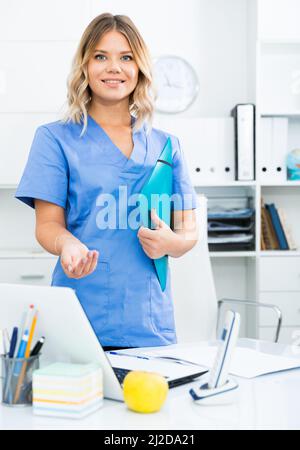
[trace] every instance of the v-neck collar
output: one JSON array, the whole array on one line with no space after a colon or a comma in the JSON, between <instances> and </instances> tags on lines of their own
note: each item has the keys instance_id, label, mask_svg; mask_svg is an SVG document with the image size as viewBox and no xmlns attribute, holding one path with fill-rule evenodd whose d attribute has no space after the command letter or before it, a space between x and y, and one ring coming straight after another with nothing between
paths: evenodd
<instances>
[{"instance_id":1,"label":"v-neck collar","mask_svg":"<svg viewBox=\"0 0 300 450\"><path fill-rule=\"evenodd\" d=\"M89 113L88 116L88 128L91 132L91 136L95 142L100 142L96 139L99 132L103 139L109 146L111 150L107 152L109 160L113 163L122 166L122 173L139 173L145 163L147 155L147 139L144 126L137 131L132 131L133 149L129 158L123 153L101 126ZM137 118L131 115L131 126L132 128Z\"/></svg>"}]
</instances>

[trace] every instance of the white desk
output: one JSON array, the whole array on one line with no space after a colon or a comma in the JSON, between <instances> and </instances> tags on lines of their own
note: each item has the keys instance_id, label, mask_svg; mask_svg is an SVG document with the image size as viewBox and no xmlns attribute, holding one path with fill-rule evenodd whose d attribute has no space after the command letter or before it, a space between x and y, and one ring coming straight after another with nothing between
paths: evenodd
<instances>
[{"instance_id":1,"label":"white desk","mask_svg":"<svg viewBox=\"0 0 300 450\"><path fill-rule=\"evenodd\" d=\"M251 380L237 378L240 385L238 400L235 404L227 406L209 407L199 406L194 403L187 391L194 385L198 386L199 382L186 385L170 390L168 398L162 410L158 413L142 415L129 411L124 403L105 400L103 408L83 420L68 420L34 416L30 407L26 408L11 408L0 405L0 429L65 429L144 430L176 430L227 429L300 429L300 369L266 376ZM293 352L291 347L243 339L239 341L239 346L244 346L266 352L300 358L300 347L298 356Z\"/></svg>"}]
</instances>

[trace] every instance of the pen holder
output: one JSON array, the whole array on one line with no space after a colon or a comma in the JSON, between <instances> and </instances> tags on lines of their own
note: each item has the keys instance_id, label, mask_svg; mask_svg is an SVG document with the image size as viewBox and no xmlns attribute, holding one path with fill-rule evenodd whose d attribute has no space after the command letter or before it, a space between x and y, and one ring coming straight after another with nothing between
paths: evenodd
<instances>
[{"instance_id":1,"label":"pen holder","mask_svg":"<svg viewBox=\"0 0 300 450\"><path fill-rule=\"evenodd\" d=\"M27 358L10 358L5 355L1 355L2 377L2 404L9 406L32 406L32 378L33 372L39 368L39 360L40 354Z\"/></svg>"},{"instance_id":2,"label":"pen holder","mask_svg":"<svg viewBox=\"0 0 300 450\"><path fill-rule=\"evenodd\" d=\"M207 406L218 405L226 405L231 404L235 402L237 398L237 392L239 385L234 379L230 378L223 386L215 388L209 388L207 383L200 386L201 387L191 389L189 392L196 404Z\"/></svg>"}]
</instances>

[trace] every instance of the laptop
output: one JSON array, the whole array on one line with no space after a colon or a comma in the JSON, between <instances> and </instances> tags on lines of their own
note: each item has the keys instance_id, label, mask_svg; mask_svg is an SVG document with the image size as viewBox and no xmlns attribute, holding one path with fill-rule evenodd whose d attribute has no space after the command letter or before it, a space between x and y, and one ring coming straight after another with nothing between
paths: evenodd
<instances>
[{"instance_id":1,"label":"laptop","mask_svg":"<svg viewBox=\"0 0 300 450\"><path fill-rule=\"evenodd\" d=\"M46 341L42 351L42 363L62 362L79 363L83 364L94 362L99 363L103 370L104 386L104 397L123 402L122 382L127 373L132 370L141 370L159 373L165 377L170 388L193 381L208 371L196 365L185 365L161 360L137 358L137 353L133 356L125 356L116 355L104 351L73 289L65 287L40 286L0 283L0 329L8 329L10 334L14 326L20 326L23 313L32 303L39 311L39 315L35 335L35 341L42 336L46 336Z\"/></svg>"}]
</instances>

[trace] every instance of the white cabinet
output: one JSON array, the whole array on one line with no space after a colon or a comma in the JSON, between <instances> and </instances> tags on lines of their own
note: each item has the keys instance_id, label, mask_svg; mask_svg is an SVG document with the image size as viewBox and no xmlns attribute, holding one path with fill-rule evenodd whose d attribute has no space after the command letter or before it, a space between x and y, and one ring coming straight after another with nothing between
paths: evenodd
<instances>
[{"instance_id":1,"label":"white cabinet","mask_svg":"<svg viewBox=\"0 0 300 450\"><path fill-rule=\"evenodd\" d=\"M260 270L260 291L268 291L275 292L279 291L283 292L288 291L300 291L300 257L279 257L264 257L261 259Z\"/></svg>"},{"instance_id":2,"label":"white cabinet","mask_svg":"<svg viewBox=\"0 0 300 450\"><path fill-rule=\"evenodd\" d=\"M45 258L0 258L0 282L3 283L27 284L38 285L50 285L52 273L57 259L53 257Z\"/></svg>"},{"instance_id":3,"label":"white cabinet","mask_svg":"<svg viewBox=\"0 0 300 450\"><path fill-rule=\"evenodd\" d=\"M50 40L72 40L76 41L80 39L81 34L91 18L89 1L76 0L72 0L72 5L69 1L53 0L50 2L41 2L37 0L28 0L25 2L18 0L10 0L9 5L5 6L1 4L0 27L0 40L18 41L22 41L26 40L30 41L39 40L43 41ZM65 19L70 16L70 20Z\"/></svg>"},{"instance_id":4,"label":"white cabinet","mask_svg":"<svg viewBox=\"0 0 300 450\"><path fill-rule=\"evenodd\" d=\"M0 67L3 89L1 93L0 113L33 113L42 112L47 113L60 111L63 106L66 96L66 79L69 74L72 57L76 50L76 43L59 41L43 42L26 42L0 41L0 52L1 56ZM50 87L55 85L55 89Z\"/></svg>"},{"instance_id":5,"label":"white cabinet","mask_svg":"<svg viewBox=\"0 0 300 450\"><path fill-rule=\"evenodd\" d=\"M274 204L276 208L282 210L286 218L286 229L290 228L295 244L290 246L299 250L300 245L299 210L300 189L298 181L288 181L287 176L286 161L288 153L299 146L300 134L300 91L299 87L300 53L300 30L299 26L300 8L300 0L257 0L258 39L255 44L256 48L256 97L257 165L257 181L264 204ZM293 343L295 333L300 333L300 262L299 251L259 251L258 270L257 297L261 302L275 304L281 309L283 316L283 326L279 340L282 343ZM263 339L273 338L275 334L274 321L275 319L269 311L260 311L258 322L258 336ZM261 236L260 214L260 201L257 205L258 238Z\"/></svg>"},{"instance_id":6,"label":"white cabinet","mask_svg":"<svg viewBox=\"0 0 300 450\"><path fill-rule=\"evenodd\" d=\"M283 317L282 328L280 338L280 343L292 344L296 336L295 332L298 330L300 337L300 258L291 256L279 257L262 257L260 265L260 291L259 298L260 302L275 305L281 310ZM275 335L275 330L274 326L276 319L276 315L271 311L261 310L259 317L259 335L263 340Z\"/></svg>"},{"instance_id":7,"label":"white cabinet","mask_svg":"<svg viewBox=\"0 0 300 450\"><path fill-rule=\"evenodd\" d=\"M300 9L300 4L299 0L258 0L258 30L259 38L263 40L276 40L280 41L295 40L300 40L300 29L299 25Z\"/></svg>"},{"instance_id":8,"label":"white cabinet","mask_svg":"<svg viewBox=\"0 0 300 450\"><path fill-rule=\"evenodd\" d=\"M299 86L300 52L300 37L298 42L276 43L261 43L261 75L260 90L259 94L264 114L270 114L271 116L275 113L279 115L284 113L286 114L299 113L300 109Z\"/></svg>"},{"instance_id":9,"label":"white cabinet","mask_svg":"<svg viewBox=\"0 0 300 450\"><path fill-rule=\"evenodd\" d=\"M0 134L1 149L0 152L1 157L0 166L0 187L4 185L14 186L18 184L21 178L25 166L36 129L42 123L47 123L59 119L58 115L52 114L25 114L17 113L15 114L0 114L1 121Z\"/></svg>"},{"instance_id":10,"label":"white cabinet","mask_svg":"<svg viewBox=\"0 0 300 450\"><path fill-rule=\"evenodd\" d=\"M260 295L260 301L263 303L276 305L283 313L283 327L295 327L299 326L300 331L300 291L298 292L262 292ZM275 313L272 310L268 311L266 309L262 309L260 316L260 326L274 326L276 319Z\"/></svg>"},{"instance_id":11,"label":"white cabinet","mask_svg":"<svg viewBox=\"0 0 300 450\"><path fill-rule=\"evenodd\" d=\"M278 341L280 344L297 345L299 350L300 327L283 327L280 334L279 341ZM276 329L273 327L261 327L259 330L258 338L261 340L269 341L273 341L276 333Z\"/></svg>"}]
</instances>

